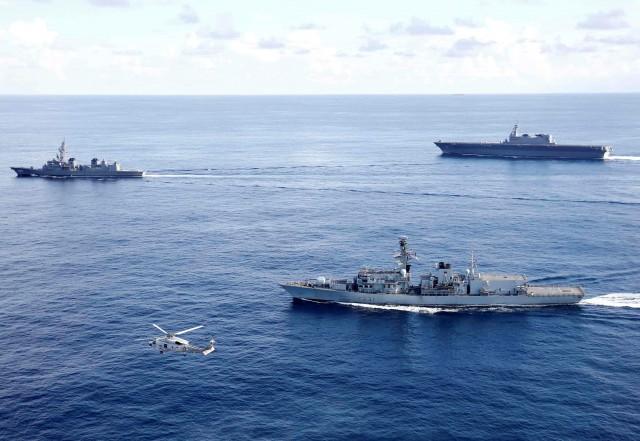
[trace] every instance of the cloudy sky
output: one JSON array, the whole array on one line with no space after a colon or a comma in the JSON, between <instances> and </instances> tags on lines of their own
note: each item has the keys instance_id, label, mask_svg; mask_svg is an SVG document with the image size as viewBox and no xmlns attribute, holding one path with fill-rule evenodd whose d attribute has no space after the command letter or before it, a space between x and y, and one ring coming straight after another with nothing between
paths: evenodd
<instances>
[{"instance_id":1,"label":"cloudy sky","mask_svg":"<svg viewBox=\"0 0 640 441\"><path fill-rule=\"evenodd\" d=\"M385 0L197 0L0 0L0 94L234 94L455 93L621 92L640 92L640 0Z\"/></svg>"}]
</instances>

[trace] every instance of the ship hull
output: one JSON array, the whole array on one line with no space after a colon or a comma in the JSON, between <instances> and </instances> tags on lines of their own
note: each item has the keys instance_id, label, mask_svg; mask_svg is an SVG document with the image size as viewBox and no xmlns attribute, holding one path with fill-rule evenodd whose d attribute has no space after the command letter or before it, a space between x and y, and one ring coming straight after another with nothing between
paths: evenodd
<instances>
[{"instance_id":1,"label":"ship hull","mask_svg":"<svg viewBox=\"0 0 640 441\"><path fill-rule=\"evenodd\" d=\"M11 167L16 173L18 177L31 177L54 178L76 178L99 179L142 178L145 172L137 170L124 170L113 172L106 172L94 171L90 169L69 171L60 171L56 170L50 171L39 169L19 167Z\"/></svg>"},{"instance_id":2,"label":"ship hull","mask_svg":"<svg viewBox=\"0 0 640 441\"><path fill-rule=\"evenodd\" d=\"M441 307L471 307L508 306L512 307L525 306L569 305L578 303L583 297L584 293L578 294L574 293L565 295L542 294L540 290L538 294L516 295L454 295L440 296L397 294L378 294L336 290L303 286L283 283L282 288L286 291L295 299L320 301L325 302L354 303L377 305L410 306Z\"/></svg>"},{"instance_id":3,"label":"ship hull","mask_svg":"<svg viewBox=\"0 0 640 441\"><path fill-rule=\"evenodd\" d=\"M11 167L17 175L17 177L34 177L38 176L37 174L37 170L33 169L34 168L15 167Z\"/></svg>"},{"instance_id":4,"label":"ship hull","mask_svg":"<svg viewBox=\"0 0 640 441\"><path fill-rule=\"evenodd\" d=\"M499 143L477 143L455 142L441 142L439 141L434 143L442 150L443 155L458 156L493 157L535 159L557 159L590 160L602 160L609 156L611 149L609 146L592 145L561 145L557 144L531 145Z\"/></svg>"}]
</instances>

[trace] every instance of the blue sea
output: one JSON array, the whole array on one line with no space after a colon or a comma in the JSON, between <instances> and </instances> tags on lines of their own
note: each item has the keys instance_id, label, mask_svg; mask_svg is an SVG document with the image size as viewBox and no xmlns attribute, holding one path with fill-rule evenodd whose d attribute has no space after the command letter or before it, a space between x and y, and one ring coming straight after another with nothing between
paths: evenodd
<instances>
[{"instance_id":1,"label":"blue sea","mask_svg":"<svg viewBox=\"0 0 640 441\"><path fill-rule=\"evenodd\" d=\"M0 440L359 440L638 440L640 428L640 94L621 95L169 97L69 96L0 97L0 373ZM525 273L533 282L584 286L589 297L577 306L515 309L497 308L474 310L293 303L277 283L298 278L354 275L362 265L391 266L398 235L407 235L419 258L414 273L428 272L436 261L446 260L463 272L474 249L480 270ZM523 131L551 133L561 142L614 144L614 157L604 161L541 161L442 157L433 140L502 140L516 121ZM64 137L71 155L86 163L95 156L149 171L140 181L16 179L9 165L39 166L52 157ZM185 337L203 346L213 334L218 348L211 356L158 354L143 339L159 335L152 322L172 331L205 325Z\"/></svg>"}]
</instances>

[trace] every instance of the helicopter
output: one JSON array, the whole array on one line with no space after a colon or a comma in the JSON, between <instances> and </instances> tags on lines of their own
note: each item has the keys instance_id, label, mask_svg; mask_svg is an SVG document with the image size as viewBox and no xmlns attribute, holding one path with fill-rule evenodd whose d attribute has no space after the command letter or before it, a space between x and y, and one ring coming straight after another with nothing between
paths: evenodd
<instances>
[{"instance_id":1,"label":"helicopter","mask_svg":"<svg viewBox=\"0 0 640 441\"><path fill-rule=\"evenodd\" d=\"M154 338L148 342L149 346L154 347L161 353L168 352L174 352L189 353L200 353L206 356L215 350L214 346L215 342L214 338L212 337L207 346L203 348L192 345L186 340L177 336L202 328L202 325L194 327L178 332L168 332L166 331L156 324L151 324L166 335Z\"/></svg>"}]
</instances>

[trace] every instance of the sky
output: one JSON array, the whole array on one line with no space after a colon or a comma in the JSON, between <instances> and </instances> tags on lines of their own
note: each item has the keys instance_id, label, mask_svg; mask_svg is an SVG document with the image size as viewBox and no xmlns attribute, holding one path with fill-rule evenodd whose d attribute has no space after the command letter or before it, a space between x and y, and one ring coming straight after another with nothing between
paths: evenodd
<instances>
[{"instance_id":1,"label":"sky","mask_svg":"<svg viewBox=\"0 0 640 441\"><path fill-rule=\"evenodd\" d=\"M542 93L640 92L640 0L314 0L0 0L0 94L158 94L162 95L361 94Z\"/></svg>"}]
</instances>

